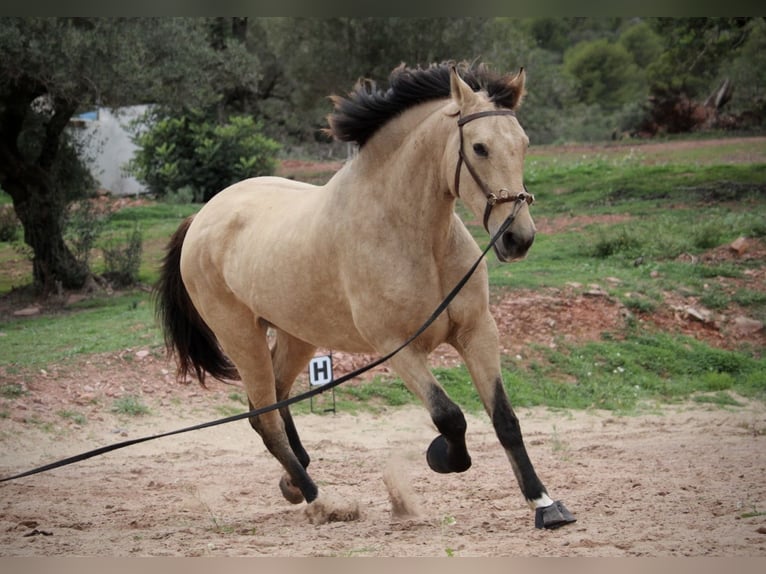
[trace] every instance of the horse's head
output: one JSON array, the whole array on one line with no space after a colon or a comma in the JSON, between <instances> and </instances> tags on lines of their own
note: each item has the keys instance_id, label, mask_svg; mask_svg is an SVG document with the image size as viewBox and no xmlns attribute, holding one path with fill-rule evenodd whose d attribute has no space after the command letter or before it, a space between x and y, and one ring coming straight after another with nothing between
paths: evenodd
<instances>
[{"instance_id":1,"label":"horse's head","mask_svg":"<svg viewBox=\"0 0 766 574\"><path fill-rule=\"evenodd\" d=\"M462 198L477 217L483 220L486 229L492 237L511 214L515 213L514 220L495 244L495 253L500 261L510 261L524 257L534 240L536 229L529 211L533 196L526 192L523 180L524 159L529 140L514 114L522 99L525 79L524 71L507 81L507 93L503 94L503 107L499 107L484 91L475 92L458 74L454 67L451 73L451 101L448 114L457 117L454 137L450 138L445 157L445 166L454 166L453 194Z\"/></svg>"}]
</instances>

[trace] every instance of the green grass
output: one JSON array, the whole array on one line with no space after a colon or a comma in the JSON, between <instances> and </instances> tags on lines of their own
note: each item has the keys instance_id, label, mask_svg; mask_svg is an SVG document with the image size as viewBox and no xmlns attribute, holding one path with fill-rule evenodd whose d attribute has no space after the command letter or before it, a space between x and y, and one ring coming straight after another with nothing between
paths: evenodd
<instances>
[{"instance_id":1,"label":"green grass","mask_svg":"<svg viewBox=\"0 0 766 574\"><path fill-rule=\"evenodd\" d=\"M114 297L104 296L86 300L72 305L58 312L34 317L14 319L0 323L0 332L6 333L0 351L0 364L16 367L45 367L50 364L64 362L90 354L119 351L128 348L143 347L158 348L162 347L162 338L154 318L154 310L150 295L139 290L131 293Z\"/></svg>"},{"instance_id":2,"label":"green grass","mask_svg":"<svg viewBox=\"0 0 766 574\"><path fill-rule=\"evenodd\" d=\"M132 395L127 395L116 399L115 398L111 411L116 414L132 416L142 416L150 413L149 407L144 404L140 398Z\"/></svg>"},{"instance_id":3,"label":"green grass","mask_svg":"<svg viewBox=\"0 0 766 574\"><path fill-rule=\"evenodd\" d=\"M671 403L693 398L696 402L735 406L740 404L732 395L766 401L766 367L763 360L746 353L713 348L692 338L658 333L650 334L637 332L619 340L606 336L603 340L575 345L559 345L557 349L539 348L542 358L520 366L508 357L504 362L503 373L504 383L512 404L518 407L547 406L551 408L603 409L626 413L634 412L658 403ZM383 405L396 406L418 402L398 378L377 379L351 388L338 389L338 393L379 407ZM479 413L483 408L465 366L453 368L435 368L434 374L450 396L468 412Z\"/></svg>"},{"instance_id":4,"label":"green grass","mask_svg":"<svg viewBox=\"0 0 766 574\"><path fill-rule=\"evenodd\" d=\"M25 395L27 393L22 386L18 384L12 383L0 385L0 397L7 399L15 399Z\"/></svg>"},{"instance_id":5,"label":"green grass","mask_svg":"<svg viewBox=\"0 0 766 574\"><path fill-rule=\"evenodd\" d=\"M81 426L87 424L87 417L81 413L75 411L67 410L62 410L57 413L61 418L72 421L76 424Z\"/></svg>"},{"instance_id":6,"label":"green grass","mask_svg":"<svg viewBox=\"0 0 766 574\"><path fill-rule=\"evenodd\" d=\"M659 155L639 145L615 145L593 154L532 152L526 161L525 182L537 199L531 213L541 226L552 218L573 224L556 234L539 233L527 259L509 265L487 258L493 298L518 289L560 289L574 282L587 286L595 282L636 315L650 315L662 308L667 292L681 295L717 312L736 303L750 316L766 322L766 292L753 286L743 287L732 283L743 280L751 267L762 266L764 261L702 261L701 254L740 237L766 238L766 164L731 164L721 159L744 144L732 143ZM503 357L503 377L514 406L546 405L552 408L602 408L631 413L658 403L686 400L736 409L741 397L766 401L766 367L762 350L746 346L725 352L685 336L653 332L634 320L594 342L558 343L556 349L539 348L530 340L533 359L521 361ZM120 295L96 297L41 316L6 320L0 324L0 363L8 374L79 360L90 355L145 347L160 352L162 341L149 294L139 290ZM167 203L122 209L111 218L105 237L120 237L139 224L145 240L140 279L153 284L165 243L183 218L195 212L200 206ZM336 388L337 410L379 409L415 402L411 393L395 377L379 377L371 382ZM483 409L464 367L434 369L435 376L458 403L474 413ZM458 208L480 246L487 245L487 233L460 202ZM219 409L223 415L246 409L246 397L234 392ZM11 267L20 254L6 244L0 244L0 265ZM22 277L0 273L0 292L25 281ZM23 387L6 384L0 388L1 397L12 400ZM309 413L308 401L295 406L295 413ZM612 224L597 216L621 216ZM329 174L317 174L316 183L323 183ZM320 412L328 397L317 397ZM94 257L96 271L103 262Z\"/></svg>"}]
</instances>

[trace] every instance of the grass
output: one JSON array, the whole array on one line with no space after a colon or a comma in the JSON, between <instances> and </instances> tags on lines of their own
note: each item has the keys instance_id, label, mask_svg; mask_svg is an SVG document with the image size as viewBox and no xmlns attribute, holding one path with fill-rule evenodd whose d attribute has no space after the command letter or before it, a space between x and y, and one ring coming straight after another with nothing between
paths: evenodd
<instances>
[{"instance_id":1,"label":"grass","mask_svg":"<svg viewBox=\"0 0 766 574\"><path fill-rule=\"evenodd\" d=\"M61 311L22 320L13 319L0 324L0 332L6 333L0 351L0 363L9 367L44 367L54 363L65 363L84 355L122 350L138 346L157 348L162 347L162 339L154 318L154 311L150 296L145 292L138 291L114 297L105 296L93 298L68 306ZM36 351L30 354L29 348Z\"/></svg>"},{"instance_id":2,"label":"grass","mask_svg":"<svg viewBox=\"0 0 766 574\"><path fill-rule=\"evenodd\" d=\"M149 407L144 404L140 398L132 395L127 395L115 399L111 411L117 414L131 416L142 416L150 413Z\"/></svg>"},{"instance_id":3,"label":"grass","mask_svg":"<svg viewBox=\"0 0 766 574\"><path fill-rule=\"evenodd\" d=\"M87 424L87 417L81 413L75 411L67 410L62 410L57 413L61 418L72 421L74 423L81 426Z\"/></svg>"},{"instance_id":4,"label":"grass","mask_svg":"<svg viewBox=\"0 0 766 574\"><path fill-rule=\"evenodd\" d=\"M515 289L560 289L571 283L598 284L636 315L650 315L663 307L666 294L672 292L717 312L735 304L752 317L766 322L766 294L762 289L732 285L764 261L704 262L699 256L740 236L766 238L766 165L762 162L731 164L721 159L744 145L735 142L658 154L640 146L608 146L597 152L532 153L527 159L525 181L538 200L532 209L538 224L553 220L571 224L555 234L539 233L527 259L508 266L488 258L491 292L496 297ZM627 321L624 326L594 342L559 343L556 349L531 347L533 358L523 361L503 357L503 377L512 401L517 406L547 405L552 408L601 408L630 413L661 403L689 400L736 409L740 397L766 401L766 365L760 349L745 346L726 352L685 336L650 331L637 321ZM81 360L84 356L139 347L159 350L163 345L149 294L138 290L121 295L96 297L42 316L4 320L1 324L0 364L10 373ZM112 216L106 235L119 236L139 224L145 240L140 279L146 283L155 282L164 244L183 218L195 212L198 206L163 203L124 209ZM336 389L338 410L379 409L416 402L400 379L379 377L371 382ZM483 409L464 367L434 369L434 374L453 398L471 412ZM0 266L17 270L19 254L7 244L0 244ZM458 208L480 245L486 245L487 234L460 203ZM229 403L218 408L224 415L246 408L246 397L232 392ZM24 280L23 274L0 273L0 292ZM0 396L11 399L24 388L7 384L0 387ZM127 402L116 408L133 415L142 409ZM324 183L330 173L315 175L314 183ZM309 412L308 402L295 407L296 413ZM758 147L756 155L764 156L763 144L745 144ZM99 257L94 257L94 266L103 265Z\"/></svg>"},{"instance_id":5,"label":"grass","mask_svg":"<svg viewBox=\"0 0 766 574\"><path fill-rule=\"evenodd\" d=\"M22 385L13 383L6 384L0 385L0 397L7 399L15 399L25 395L26 393Z\"/></svg>"},{"instance_id":6,"label":"grass","mask_svg":"<svg viewBox=\"0 0 766 574\"><path fill-rule=\"evenodd\" d=\"M636 332L615 340L607 335L603 340L581 344L559 345L557 349L541 348L535 349L542 357L527 364L517 365L509 357L504 360L503 379L512 404L518 407L547 406L554 409L604 409L627 414L642 411L657 404L675 403L692 398L695 402L729 406L742 406L736 396L766 401L766 383L764 379L764 361L747 353L717 349L689 337L657 333L651 334ZM385 379L379 378L357 386L338 389L339 395L364 402L368 408L403 405L418 402L399 379L393 377ZM468 412L480 413L483 409L466 367L437 368L432 371L450 396Z\"/></svg>"}]
</instances>

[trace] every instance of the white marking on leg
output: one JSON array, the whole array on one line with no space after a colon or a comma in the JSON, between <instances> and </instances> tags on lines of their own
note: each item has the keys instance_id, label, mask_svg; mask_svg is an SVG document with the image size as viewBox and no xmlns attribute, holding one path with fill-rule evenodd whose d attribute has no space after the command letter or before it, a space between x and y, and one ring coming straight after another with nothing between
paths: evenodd
<instances>
[{"instance_id":1,"label":"white marking on leg","mask_svg":"<svg viewBox=\"0 0 766 574\"><path fill-rule=\"evenodd\" d=\"M534 510L543 507L547 507L553 504L554 502L548 495L547 493L543 493L541 497L537 499L527 501L530 507Z\"/></svg>"}]
</instances>

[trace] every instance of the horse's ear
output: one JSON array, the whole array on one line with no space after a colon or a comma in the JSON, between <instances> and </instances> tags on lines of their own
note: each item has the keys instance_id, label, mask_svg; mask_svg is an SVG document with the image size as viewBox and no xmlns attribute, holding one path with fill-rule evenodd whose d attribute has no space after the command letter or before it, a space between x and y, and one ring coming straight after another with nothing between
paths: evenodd
<instances>
[{"instance_id":1,"label":"horse's ear","mask_svg":"<svg viewBox=\"0 0 766 574\"><path fill-rule=\"evenodd\" d=\"M514 92L514 100L511 109L517 109L521 104L523 99L526 94L525 87L526 73L523 67L521 67L517 75L512 78L508 83L509 88Z\"/></svg>"},{"instance_id":2,"label":"horse's ear","mask_svg":"<svg viewBox=\"0 0 766 574\"><path fill-rule=\"evenodd\" d=\"M450 67L450 85L451 97L453 101L457 106L459 110L462 110L477 97L471 88L459 75L455 66Z\"/></svg>"}]
</instances>

